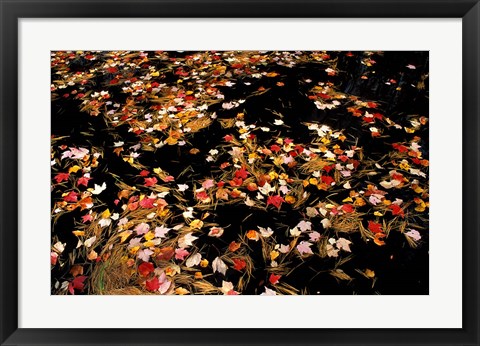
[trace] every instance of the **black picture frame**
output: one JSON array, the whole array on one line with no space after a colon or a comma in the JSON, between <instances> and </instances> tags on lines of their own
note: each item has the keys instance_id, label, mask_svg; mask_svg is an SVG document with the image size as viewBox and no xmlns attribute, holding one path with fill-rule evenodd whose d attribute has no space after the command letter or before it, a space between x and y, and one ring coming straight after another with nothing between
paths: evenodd
<instances>
[{"instance_id":1,"label":"black picture frame","mask_svg":"<svg viewBox=\"0 0 480 346\"><path fill-rule=\"evenodd\" d=\"M478 0L303 0L242 0L225 1L217 0L119 0L115 1L73 0L0 0L1 22L1 63L0 166L0 177L1 185L0 202L1 262L0 339L1 345L165 345L258 345L262 344L281 345L341 345L371 344L394 345L479 345L479 319L479 263L479 214L478 191L480 132L479 123L480 5ZM232 329L60 329L23 329L18 327L18 288L16 260L18 251L13 244L17 244L18 230L18 161L16 152L18 137L18 19L23 18L61 18L75 18L231 17L266 18L280 17L371 18L377 17L430 18L437 17L462 18L463 131L462 145L463 246L463 327L458 329Z\"/></svg>"}]
</instances>

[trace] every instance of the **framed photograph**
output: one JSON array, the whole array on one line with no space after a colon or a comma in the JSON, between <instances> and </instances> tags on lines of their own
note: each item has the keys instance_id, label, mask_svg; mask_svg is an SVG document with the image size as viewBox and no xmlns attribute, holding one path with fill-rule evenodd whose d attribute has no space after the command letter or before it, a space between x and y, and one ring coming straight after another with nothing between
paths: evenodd
<instances>
[{"instance_id":1,"label":"framed photograph","mask_svg":"<svg viewBox=\"0 0 480 346\"><path fill-rule=\"evenodd\" d=\"M100 345L313 344L478 345L478 228L479 1L291 1L55 1L1 1L2 26L1 149L1 345L65 344Z\"/></svg>"}]
</instances>

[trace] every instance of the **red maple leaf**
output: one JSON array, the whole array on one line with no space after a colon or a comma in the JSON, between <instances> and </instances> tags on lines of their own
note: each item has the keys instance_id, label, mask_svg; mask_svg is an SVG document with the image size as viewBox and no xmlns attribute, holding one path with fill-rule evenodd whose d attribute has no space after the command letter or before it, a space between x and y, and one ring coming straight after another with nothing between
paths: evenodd
<instances>
[{"instance_id":1,"label":"red maple leaf","mask_svg":"<svg viewBox=\"0 0 480 346\"><path fill-rule=\"evenodd\" d=\"M244 260L235 258L234 260L233 258L234 265L234 269L240 271L242 271L246 266L246 262Z\"/></svg>"},{"instance_id":2,"label":"red maple leaf","mask_svg":"<svg viewBox=\"0 0 480 346\"><path fill-rule=\"evenodd\" d=\"M368 118L370 117L363 117L363 121L367 122L368 123L373 123L375 120L375 118L373 117Z\"/></svg>"},{"instance_id":3,"label":"red maple leaf","mask_svg":"<svg viewBox=\"0 0 480 346\"><path fill-rule=\"evenodd\" d=\"M197 193L196 194L196 198L200 200L206 200L210 197L208 195L205 191L201 191Z\"/></svg>"},{"instance_id":4,"label":"red maple leaf","mask_svg":"<svg viewBox=\"0 0 480 346\"><path fill-rule=\"evenodd\" d=\"M140 172L140 176L145 177L149 175L149 171L145 170L143 170Z\"/></svg>"},{"instance_id":5,"label":"red maple leaf","mask_svg":"<svg viewBox=\"0 0 480 346\"><path fill-rule=\"evenodd\" d=\"M417 164L421 164L421 160L417 158L412 158L412 160L415 164L419 165Z\"/></svg>"},{"instance_id":6,"label":"red maple leaf","mask_svg":"<svg viewBox=\"0 0 480 346\"><path fill-rule=\"evenodd\" d=\"M303 153L304 149L301 145L296 145L294 148L297 153L299 154Z\"/></svg>"},{"instance_id":7,"label":"red maple leaf","mask_svg":"<svg viewBox=\"0 0 480 346\"><path fill-rule=\"evenodd\" d=\"M284 199L279 195L275 195L273 196L269 196L267 200L267 206L270 204L274 205L276 208L280 208L282 203L284 202Z\"/></svg>"},{"instance_id":8,"label":"red maple leaf","mask_svg":"<svg viewBox=\"0 0 480 346\"><path fill-rule=\"evenodd\" d=\"M369 230L373 232L374 233L379 233L383 232L382 227L382 225L373 221L368 221L368 226Z\"/></svg>"},{"instance_id":9,"label":"red maple leaf","mask_svg":"<svg viewBox=\"0 0 480 346\"><path fill-rule=\"evenodd\" d=\"M224 140L228 142L233 140L233 136L231 135L226 135L222 138L224 138Z\"/></svg>"},{"instance_id":10,"label":"red maple leaf","mask_svg":"<svg viewBox=\"0 0 480 346\"><path fill-rule=\"evenodd\" d=\"M344 204L342 207L342 211L344 211L346 213L351 213L355 210L353 206L354 205L348 204Z\"/></svg>"},{"instance_id":11,"label":"red maple leaf","mask_svg":"<svg viewBox=\"0 0 480 346\"><path fill-rule=\"evenodd\" d=\"M331 165L329 165L322 168L328 173L336 166L333 164Z\"/></svg>"},{"instance_id":12,"label":"red maple leaf","mask_svg":"<svg viewBox=\"0 0 480 346\"><path fill-rule=\"evenodd\" d=\"M150 187L155 185L157 183L157 179L154 177L150 178L144 178L145 182L145 184L143 184L147 187Z\"/></svg>"},{"instance_id":13,"label":"red maple leaf","mask_svg":"<svg viewBox=\"0 0 480 346\"><path fill-rule=\"evenodd\" d=\"M277 284L278 283L280 278L281 278L281 275L276 275L272 273L269 278L269 282L273 285Z\"/></svg>"},{"instance_id":14,"label":"red maple leaf","mask_svg":"<svg viewBox=\"0 0 480 346\"><path fill-rule=\"evenodd\" d=\"M74 192L75 191L71 191L64 197L64 201L69 202L77 202L78 200L78 193Z\"/></svg>"},{"instance_id":15,"label":"red maple leaf","mask_svg":"<svg viewBox=\"0 0 480 346\"><path fill-rule=\"evenodd\" d=\"M243 166L242 168L236 171L235 173L235 177L238 178L246 179L248 177L249 173Z\"/></svg>"},{"instance_id":16,"label":"red maple leaf","mask_svg":"<svg viewBox=\"0 0 480 346\"><path fill-rule=\"evenodd\" d=\"M61 183L63 181L67 181L69 177L69 173L61 173L57 174L54 178L57 182L57 183Z\"/></svg>"},{"instance_id":17,"label":"red maple leaf","mask_svg":"<svg viewBox=\"0 0 480 346\"><path fill-rule=\"evenodd\" d=\"M157 200L153 198L143 198L139 203L142 208L149 209L154 208L154 207L153 203Z\"/></svg>"},{"instance_id":18,"label":"red maple leaf","mask_svg":"<svg viewBox=\"0 0 480 346\"><path fill-rule=\"evenodd\" d=\"M75 289L80 291L82 293L85 285L84 282L87 277L88 276L77 276L69 283L68 288L70 294L74 295L75 293Z\"/></svg>"},{"instance_id":19,"label":"red maple leaf","mask_svg":"<svg viewBox=\"0 0 480 346\"><path fill-rule=\"evenodd\" d=\"M328 185L330 185L334 182L336 181L331 177L329 176L322 176L321 178L322 182Z\"/></svg>"},{"instance_id":20,"label":"red maple leaf","mask_svg":"<svg viewBox=\"0 0 480 346\"><path fill-rule=\"evenodd\" d=\"M402 174L398 173L392 173L391 175L392 179L402 182L404 177L403 176Z\"/></svg>"},{"instance_id":21,"label":"red maple leaf","mask_svg":"<svg viewBox=\"0 0 480 346\"><path fill-rule=\"evenodd\" d=\"M393 148L399 151L400 152L408 152L408 148L405 146L398 143L394 143L393 145L392 143Z\"/></svg>"},{"instance_id":22,"label":"red maple leaf","mask_svg":"<svg viewBox=\"0 0 480 346\"><path fill-rule=\"evenodd\" d=\"M170 176L166 176L163 178L161 179L165 182L170 182L175 180L175 178L173 176L169 175Z\"/></svg>"},{"instance_id":23,"label":"red maple leaf","mask_svg":"<svg viewBox=\"0 0 480 346\"><path fill-rule=\"evenodd\" d=\"M393 215L400 215L403 219L404 215L405 217L403 209L398 205L396 204L391 204L389 207Z\"/></svg>"},{"instance_id":24,"label":"red maple leaf","mask_svg":"<svg viewBox=\"0 0 480 346\"><path fill-rule=\"evenodd\" d=\"M185 257L189 255L189 252L186 250L182 248L177 248L179 249L175 249L175 259L183 261Z\"/></svg>"},{"instance_id":25,"label":"red maple leaf","mask_svg":"<svg viewBox=\"0 0 480 346\"><path fill-rule=\"evenodd\" d=\"M146 277L151 273L154 271L154 265L150 262L143 262L143 263L139 265L138 270L139 274L144 277Z\"/></svg>"},{"instance_id":26,"label":"red maple leaf","mask_svg":"<svg viewBox=\"0 0 480 346\"><path fill-rule=\"evenodd\" d=\"M153 292L153 291L157 291L160 287L160 283L158 278L156 277L154 277L154 278L145 282L145 286L147 290Z\"/></svg>"},{"instance_id":27,"label":"red maple leaf","mask_svg":"<svg viewBox=\"0 0 480 346\"><path fill-rule=\"evenodd\" d=\"M89 180L91 180L91 178L85 177L84 177L85 176L81 177L77 180L77 186L84 185L86 188L88 185Z\"/></svg>"},{"instance_id":28,"label":"red maple leaf","mask_svg":"<svg viewBox=\"0 0 480 346\"><path fill-rule=\"evenodd\" d=\"M270 149L271 151L276 153L280 151L281 149L281 147L275 144L273 145L271 145Z\"/></svg>"},{"instance_id":29,"label":"red maple leaf","mask_svg":"<svg viewBox=\"0 0 480 346\"><path fill-rule=\"evenodd\" d=\"M82 218L82 222L85 223L88 221L90 221L90 223L93 219L92 215L90 214L85 214L87 215L83 215Z\"/></svg>"}]
</instances>

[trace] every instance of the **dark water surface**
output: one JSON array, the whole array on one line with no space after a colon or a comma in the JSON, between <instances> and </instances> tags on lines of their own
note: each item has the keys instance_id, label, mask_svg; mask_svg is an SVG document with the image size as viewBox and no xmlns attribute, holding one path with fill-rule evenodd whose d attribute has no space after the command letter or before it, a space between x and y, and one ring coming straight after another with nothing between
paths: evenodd
<instances>
[{"instance_id":1,"label":"dark water surface","mask_svg":"<svg viewBox=\"0 0 480 346\"><path fill-rule=\"evenodd\" d=\"M277 65L267 66L265 70L279 73L278 78L256 80L251 77L251 85L247 86L243 83L246 79L239 77L234 87L219 87L227 100L247 99L240 109L245 115L245 122L269 127L277 117L271 111L280 112L288 129L282 129L280 134L271 132L257 133L258 141L269 140L273 134L291 138L298 142L308 143L311 133L303 123L307 121L329 125L334 129L343 130L347 137L358 139L358 145L373 157L381 158L392 150L391 144L408 140L404 131L390 131L388 140L378 140L369 135L360 119L349 115L344 105L332 110L319 110L306 95L313 84L323 81L333 83L338 91L378 103L380 111L394 121L415 115L428 117L428 52L386 52L371 54L374 65L369 67L362 63L364 56L361 52L328 52L337 59L337 69L341 72L334 76L328 76L322 63L309 63L293 68ZM404 235L398 232L391 232L385 246L378 246L363 241L358 233L351 233L353 259L340 267L355 279L350 282L340 282L328 273L338 259L311 256L298 263L296 269L281 280L295 287L307 288L309 294L428 294L429 287L428 274L428 233L422 233L422 243L415 249L406 244ZM93 117L79 110L80 101L70 98L57 98L52 103L52 135L69 137L64 144L74 143L78 147L84 146L112 147L112 131L101 116ZM223 138L228 132L215 122L207 129L190 138L188 147L165 146L154 152L142 152L141 163L152 168L160 166L176 177L190 164L197 178L212 176L213 166L208 164L202 155L192 155L187 151L194 146L204 152L224 144ZM225 229L246 231L260 225L283 225L292 220L301 219L302 213L285 204L279 212L255 211L243 204L218 205L215 211L215 221L220 225L231 225ZM139 172L110 150L106 150L99 166L105 173L100 180L113 187L115 179L105 172L113 172L132 186L139 183ZM256 264L252 279L242 294L261 294L269 275L261 254L261 242L251 245L252 260ZM72 252L78 240L71 232L83 213L77 210L60 216L54 227L54 234L63 242L67 243L66 253ZM208 244L206 258L213 259L232 241L237 240L237 232L227 232L219 239L201 235L197 243ZM106 203L112 212L122 212L121 208L112 204L118 191L108 189L98 197ZM126 143L139 141L135 135L129 132L126 125L114 129ZM355 275L355 269L374 269L377 279L372 288L372 281ZM58 279L68 277L68 267L55 266L52 271L52 284ZM424 158L428 159L428 127L415 134L423 139ZM230 118L232 113L218 104L212 106L208 111L216 111L219 118ZM79 59L70 65L71 70L82 71L90 65L88 61ZM272 89L268 92L255 97L246 97L261 86ZM220 287L225 278L217 272L210 280ZM236 271L229 271L228 281L236 282L241 274ZM331 194L326 191L316 191L311 198L324 198ZM193 178L187 174L175 182L192 184ZM288 243L287 233L277 235L277 243ZM414 195L407 189L401 199L411 201ZM121 99L120 87L112 86L110 91ZM164 81L176 80L177 76L167 73ZM60 196L61 192L53 191L53 203ZM101 76L95 83L102 84L108 76ZM348 197L348 191L338 196L339 200ZM192 52L170 54L181 57ZM274 87L279 81L284 83L284 87ZM393 79L395 84L385 84ZM406 68L410 63L415 69ZM366 73L369 79L361 79ZM311 79L311 84L304 81Z\"/></svg>"}]
</instances>

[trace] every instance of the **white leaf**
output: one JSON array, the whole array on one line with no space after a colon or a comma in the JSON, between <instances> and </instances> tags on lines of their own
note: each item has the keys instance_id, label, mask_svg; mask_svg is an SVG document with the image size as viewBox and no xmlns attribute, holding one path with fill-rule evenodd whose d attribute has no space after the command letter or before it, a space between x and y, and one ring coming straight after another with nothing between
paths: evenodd
<instances>
[{"instance_id":1,"label":"white leaf","mask_svg":"<svg viewBox=\"0 0 480 346\"><path fill-rule=\"evenodd\" d=\"M311 226L312 226L311 222L303 220L301 221L300 221L296 227L297 227L303 232L307 232L305 231L311 230Z\"/></svg>"},{"instance_id":2,"label":"white leaf","mask_svg":"<svg viewBox=\"0 0 480 346\"><path fill-rule=\"evenodd\" d=\"M290 230L290 234L295 237L298 236L300 236L302 232L296 227L295 227L291 229Z\"/></svg>"},{"instance_id":3,"label":"white leaf","mask_svg":"<svg viewBox=\"0 0 480 346\"><path fill-rule=\"evenodd\" d=\"M227 266L219 257L216 257L212 263L213 271L213 272L217 272L217 271L223 274L224 275L226 274Z\"/></svg>"},{"instance_id":4,"label":"white leaf","mask_svg":"<svg viewBox=\"0 0 480 346\"><path fill-rule=\"evenodd\" d=\"M186 248L192 245L192 244L194 240L198 239L198 237L193 236L191 231L190 233L188 233L184 236L179 239L178 243L180 248Z\"/></svg>"},{"instance_id":5,"label":"white leaf","mask_svg":"<svg viewBox=\"0 0 480 346\"><path fill-rule=\"evenodd\" d=\"M52 246L59 252L62 253L64 251L66 243L61 243L60 241L56 243Z\"/></svg>"},{"instance_id":6,"label":"white leaf","mask_svg":"<svg viewBox=\"0 0 480 346\"><path fill-rule=\"evenodd\" d=\"M179 184L177 185L180 192L186 191L189 187L187 184Z\"/></svg>"},{"instance_id":7,"label":"white leaf","mask_svg":"<svg viewBox=\"0 0 480 346\"><path fill-rule=\"evenodd\" d=\"M112 221L110 218L106 219L103 219L103 218L99 220L99 224L102 228L110 225Z\"/></svg>"},{"instance_id":8,"label":"white leaf","mask_svg":"<svg viewBox=\"0 0 480 346\"><path fill-rule=\"evenodd\" d=\"M92 192L92 194L98 195L106 189L106 183L104 182L101 186L97 184L94 184L94 188L88 190Z\"/></svg>"},{"instance_id":9,"label":"white leaf","mask_svg":"<svg viewBox=\"0 0 480 346\"><path fill-rule=\"evenodd\" d=\"M290 245L285 245L281 244L278 251L284 254L289 252L290 250Z\"/></svg>"},{"instance_id":10,"label":"white leaf","mask_svg":"<svg viewBox=\"0 0 480 346\"><path fill-rule=\"evenodd\" d=\"M155 236L161 238L165 238L167 234L171 229L166 227L163 225L159 227L156 227L155 230Z\"/></svg>"},{"instance_id":11,"label":"white leaf","mask_svg":"<svg viewBox=\"0 0 480 346\"><path fill-rule=\"evenodd\" d=\"M324 219L323 218L321 222L323 227L323 228L327 229L328 228L331 226L331 223L329 219L325 218Z\"/></svg>"},{"instance_id":12,"label":"white leaf","mask_svg":"<svg viewBox=\"0 0 480 346\"><path fill-rule=\"evenodd\" d=\"M228 292L232 291L234 288L233 284L231 282L223 281L222 282L222 286L221 290L226 296L228 293Z\"/></svg>"},{"instance_id":13,"label":"white leaf","mask_svg":"<svg viewBox=\"0 0 480 346\"><path fill-rule=\"evenodd\" d=\"M94 236L84 241L84 245L88 248L92 246L96 239L96 236Z\"/></svg>"},{"instance_id":14,"label":"white leaf","mask_svg":"<svg viewBox=\"0 0 480 346\"><path fill-rule=\"evenodd\" d=\"M258 226L259 229L262 236L266 238L271 236L274 233L272 229L269 227L266 229L262 227Z\"/></svg>"},{"instance_id":15,"label":"white leaf","mask_svg":"<svg viewBox=\"0 0 480 346\"><path fill-rule=\"evenodd\" d=\"M343 249L344 251L351 252L349 245L351 244L351 241L348 240L344 238L340 238L336 241L336 245L338 249Z\"/></svg>"},{"instance_id":16,"label":"white leaf","mask_svg":"<svg viewBox=\"0 0 480 346\"><path fill-rule=\"evenodd\" d=\"M410 228L409 232L404 233L415 241L419 241L421 239L421 235L420 234L417 230L411 229Z\"/></svg>"},{"instance_id":17,"label":"white leaf","mask_svg":"<svg viewBox=\"0 0 480 346\"><path fill-rule=\"evenodd\" d=\"M137 254L137 257L145 262L148 262L150 258L150 257L154 252L152 250L146 249L142 249L144 250L139 250Z\"/></svg>"},{"instance_id":18,"label":"white leaf","mask_svg":"<svg viewBox=\"0 0 480 346\"><path fill-rule=\"evenodd\" d=\"M199 264L201 260L202 257L200 253L196 253L196 254L189 257L186 262L186 266L190 268Z\"/></svg>"},{"instance_id":19,"label":"white leaf","mask_svg":"<svg viewBox=\"0 0 480 346\"><path fill-rule=\"evenodd\" d=\"M269 287L265 287L265 292L259 295L264 296L273 296L277 295L276 291L273 290L268 288Z\"/></svg>"}]
</instances>

